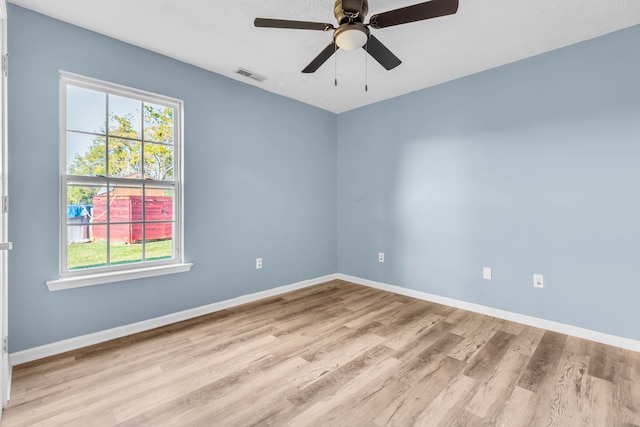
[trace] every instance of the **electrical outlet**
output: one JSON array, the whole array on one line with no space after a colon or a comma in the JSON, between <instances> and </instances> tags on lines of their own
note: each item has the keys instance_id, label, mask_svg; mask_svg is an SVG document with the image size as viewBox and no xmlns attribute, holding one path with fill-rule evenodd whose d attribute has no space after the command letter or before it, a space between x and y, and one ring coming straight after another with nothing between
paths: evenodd
<instances>
[{"instance_id":1,"label":"electrical outlet","mask_svg":"<svg viewBox=\"0 0 640 427\"><path fill-rule=\"evenodd\" d=\"M539 274L533 274L533 286L537 288L543 288L544 286L544 280L543 275Z\"/></svg>"},{"instance_id":2,"label":"electrical outlet","mask_svg":"<svg viewBox=\"0 0 640 427\"><path fill-rule=\"evenodd\" d=\"M256 269L261 269L262 267L262 258L256 258Z\"/></svg>"},{"instance_id":3,"label":"electrical outlet","mask_svg":"<svg viewBox=\"0 0 640 427\"><path fill-rule=\"evenodd\" d=\"M483 267L483 279L487 280L491 280L492 278L492 269L489 267Z\"/></svg>"},{"instance_id":4,"label":"electrical outlet","mask_svg":"<svg viewBox=\"0 0 640 427\"><path fill-rule=\"evenodd\" d=\"M378 257L378 261L381 263L384 263L384 253L380 252Z\"/></svg>"}]
</instances>

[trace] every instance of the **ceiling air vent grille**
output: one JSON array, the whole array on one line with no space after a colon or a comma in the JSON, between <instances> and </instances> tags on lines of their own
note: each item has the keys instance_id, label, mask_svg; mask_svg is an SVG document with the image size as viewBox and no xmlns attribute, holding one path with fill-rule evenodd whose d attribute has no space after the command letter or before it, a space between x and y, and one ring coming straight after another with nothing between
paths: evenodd
<instances>
[{"instance_id":1,"label":"ceiling air vent grille","mask_svg":"<svg viewBox=\"0 0 640 427\"><path fill-rule=\"evenodd\" d=\"M265 77L247 70L242 68L238 68L235 72L236 73L243 76L250 78L259 82L265 81Z\"/></svg>"}]
</instances>

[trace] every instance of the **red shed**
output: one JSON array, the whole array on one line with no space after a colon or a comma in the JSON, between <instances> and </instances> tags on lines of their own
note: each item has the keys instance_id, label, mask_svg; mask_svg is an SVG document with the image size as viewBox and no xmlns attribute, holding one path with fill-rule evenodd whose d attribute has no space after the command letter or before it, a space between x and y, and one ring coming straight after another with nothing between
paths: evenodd
<instances>
[{"instance_id":1,"label":"red shed","mask_svg":"<svg viewBox=\"0 0 640 427\"><path fill-rule=\"evenodd\" d=\"M136 243L142 242L143 238L142 222L143 206L143 199L138 190L133 188L117 187L110 194L110 212L111 222L121 222L125 223L111 225L110 238L111 242ZM166 221L159 223L146 223L146 241L172 239L173 213L173 197L164 195L164 190L160 189L146 190L146 221ZM100 193L93 196L92 229L92 240L106 240L106 227L94 226L102 223L106 223L107 215L106 209L107 193Z\"/></svg>"}]
</instances>

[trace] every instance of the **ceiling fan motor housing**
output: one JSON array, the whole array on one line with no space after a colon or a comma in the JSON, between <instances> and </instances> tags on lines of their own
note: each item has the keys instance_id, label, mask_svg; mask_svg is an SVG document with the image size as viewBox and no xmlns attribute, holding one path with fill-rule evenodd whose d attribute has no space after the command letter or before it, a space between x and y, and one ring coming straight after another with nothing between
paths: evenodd
<instances>
[{"instance_id":1,"label":"ceiling fan motor housing","mask_svg":"<svg viewBox=\"0 0 640 427\"><path fill-rule=\"evenodd\" d=\"M336 0L334 8L334 14L337 20L340 25L350 22L357 22L364 23L364 20L368 12L368 4L367 0Z\"/></svg>"}]
</instances>

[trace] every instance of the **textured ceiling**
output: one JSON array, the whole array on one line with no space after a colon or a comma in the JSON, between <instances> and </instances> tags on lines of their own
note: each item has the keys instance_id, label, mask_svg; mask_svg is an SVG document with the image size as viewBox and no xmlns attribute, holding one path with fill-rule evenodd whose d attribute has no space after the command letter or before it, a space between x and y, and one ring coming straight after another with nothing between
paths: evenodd
<instances>
[{"instance_id":1,"label":"textured ceiling","mask_svg":"<svg viewBox=\"0 0 640 427\"><path fill-rule=\"evenodd\" d=\"M331 41L331 32L254 28L254 17L274 18L335 23L333 12L334 0L212 0L11 0L10 2L82 27L87 28L273 92L337 113L421 89L632 26L640 23L640 0L461 0L457 15L371 31L404 63L388 72L370 58L366 62L364 50L340 51L312 75L299 72ZM369 0L369 16L420 2L415 0ZM234 73L240 67L267 77L260 83ZM366 74L369 90L364 92ZM339 86L333 86L336 72Z\"/></svg>"}]
</instances>

